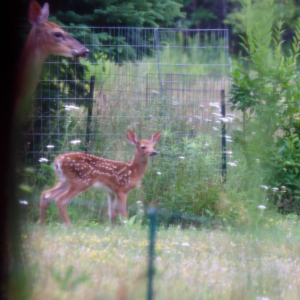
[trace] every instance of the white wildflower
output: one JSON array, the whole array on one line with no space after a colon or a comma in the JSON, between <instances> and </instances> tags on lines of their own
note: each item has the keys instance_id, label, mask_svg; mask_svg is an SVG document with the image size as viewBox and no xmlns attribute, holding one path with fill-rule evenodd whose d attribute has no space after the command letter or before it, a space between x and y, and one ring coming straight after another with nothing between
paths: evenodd
<instances>
[{"instance_id":1,"label":"white wildflower","mask_svg":"<svg viewBox=\"0 0 300 300\"><path fill-rule=\"evenodd\" d=\"M185 159L185 157L183 156L178 157L181 159Z\"/></svg>"},{"instance_id":2,"label":"white wildflower","mask_svg":"<svg viewBox=\"0 0 300 300\"><path fill-rule=\"evenodd\" d=\"M28 205L28 201L24 200L19 200L19 203L23 205Z\"/></svg>"},{"instance_id":3,"label":"white wildflower","mask_svg":"<svg viewBox=\"0 0 300 300\"><path fill-rule=\"evenodd\" d=\"M48 159L47 158L43 158L43 157L39 159L39 162L48 162Z\"/></svg>"},{"instance_id":4,"label":"white wildflower","mask_svg":"<svg viewBox=\"0 0 300 300\"><path fill-rule=\"evenodd\" d=\"M220 107L218 103L209 103L210 106L213 107L219 108Z\"/></svg>"},{"instance_id":5,"label":"white wildflower","mask_svg":"<svg viewBox=\"0 0 300 300\"><path fill-rule=\"evenodd\" d=\"M229 121L229 119L224 117L225 118L218 118L222 121L225 122L225 123Z\"/></svg>"},{"instance_id":6,"label":"white wildflower","mask_svg":"<svg viewBox=\"0 0 300 300\"><path fill-rule=\"evenodd\" d=\"M262 205L259 205L258 208L262 210L266 209L266 206Z\"/></svg>"},{"instance_id":7,"label":"white wildflower","mask_svg":"<svg viewBox=\"0 0 300 300\"><path fill-rule=\"evenodd\" d=\"M267 190L268 190L268 187L264 185L261 185L261 187Z\"/></svg>"},{"instance_id":8,"label":"white wildflower","mask_svg":"<svg viewBox=\"0 0 300 300\"><path fill-rule=\"evenodd\" d=\"M157 175L161 175L161 172L156 172Z\"/></svg>"},{"instance_id":9,"label":"white wildflower","mask_svg":"<svg viewBox=\"0 0 300 300\"><path fill-rule=\"evenodd\" d=\"M45 147L50 148L54 148L54 145L48 145Z\"/></svg>"},{"instance_id":10,"label":"white wildflower","mask_svg":"<svg viewBox=\"0 0 300 300\"><path fill-rule=\"evenodd\" d=\"M191 246L190 245L187 241L186 243L182 243L181 245L187 247Z\"/></svg>"},{"instance_id":11,"label":"white wildflower","mask_svg":"<svg viewBox=\"0 0 300 300\"><path fill-rule=\"evenodd\" d=\"M65 109L68 110L72 110L73 109L78 110L79 108L79 107L72 105L65 105Z\"/></svg>"},{"instance_id":12,"label":"white wildflower","mask_svg":"<svg viewBox=\"0 0 300 300\"><path fill-rule=\"evenodd\" d=\"M73 144L78 144L82 142L79 140L73 140L69 142Z\"/></svg>"}]
</instances>

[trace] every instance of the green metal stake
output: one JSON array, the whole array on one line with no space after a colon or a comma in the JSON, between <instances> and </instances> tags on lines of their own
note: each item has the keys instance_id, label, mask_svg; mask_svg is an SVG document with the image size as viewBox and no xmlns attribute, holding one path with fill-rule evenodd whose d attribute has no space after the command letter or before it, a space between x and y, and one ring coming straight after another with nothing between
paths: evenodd
<instances>
[{"instance_id":1,"label":"green metal stake","mask_svg":"<svg viewBox=\"0 0 300 300\"><path fill-rule=\"evenodd\" d=\"M150 208L148 214L149 214L150 224L150 235L149 256L148 275L148 289L147 300L152 300L153 298L153 286L154 266L154 258L155 240L155 236L157 221L157 212L156 208Z\"/></svg>"}]
</instances>

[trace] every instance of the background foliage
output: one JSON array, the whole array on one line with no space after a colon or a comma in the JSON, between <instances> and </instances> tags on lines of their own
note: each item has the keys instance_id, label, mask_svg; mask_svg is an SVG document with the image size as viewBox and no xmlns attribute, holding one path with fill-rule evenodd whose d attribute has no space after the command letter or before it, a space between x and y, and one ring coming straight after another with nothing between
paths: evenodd
<instances>
[{"instance_id":1,"label":"background foliage","mask_svg":"<svg viewBox=\"0 0 300 300\"><path fill-rule=\"evenodd\" d=\"M176 208L181 218L183 213L194 214L226 221L251 222L257 213L257 206L261 204L282 212L290 212L299 211L300 199L300 160L299 81L298 62L300 34L298 18L300 14L297 0L275 1L267 0L259 1L255 0L225 1L218 2L209 0L177 1L104 1L72 0L59 3L50 2L51 20L61 25L74 25L86 28L90 26L119 26L213 28L228 28L230 35L230 48L232 60L232 83L231 98L232 108L241 112L240 130L235 131L233 148L234 160L239 162L237 167L229 167L228 181L223 186L219 177L214 179L208 171L204 177L199 166L206 162L209 171L219 158L215 155L213 147L210 157L200 157L197 152L203 140L191 140L175 147L181 148L186 158L184 162L175 158L178 172L170 168L170 174L162 174L159 181L149 180L148 189L143 200L146 205L155 198L160 198L161 206L170 210ZM134 61L136 57L134 48L124 56L115 49L110 49L110 56L100 46L113 42L126 45L126 36L114 36L102 31L92 42L100 47L88 59L95 60L102 59L113 62L117 56L119 62ZM88 63L78 67L75 74L72 64L60 72L59 76L84 80L84 71L89 67ZM89 41L93 29L88 29L83 36L79 28L75 36L83 43ZM77 97L87 95L88 91L83 80L81 87L76 89ZM155 177L158 170L154 169L145 175L145 180ZM42 102L36 104L36 110L46 113L46 108ZM51 79L49 74L57 74L48 69L43 74L45 80ZM164 217L167 223L172 221L173 216L169 215ZM72 96L73 90L71 85L68 89L68 96ZM57 114L54 103L53 111L47 114ZM64 94L64 89L52 88ZM196 181L185 181L192 176ZM209 187L206 192L200 193L205 187ZM163 146L170 147L173 143L167 143ZM165 189L166 183L173 189ZM150 58L152 53L146 53ZM68 61L63 59L67 66ZM149 38L149 43L154 42Z\"/></svg>"},{"instance_id":2,"label":"background foliage","mask_svg":"<svg viewBox=\"0 0 300 300\"><path fill-rule=\"evenodd\" d=\"M297 58L299 54L300 31L298 19L292 41L286 52L283 51L283 21L277 21L276 26L273 25L277 17L277 8L272 1L264 1L259 4L259 11L255 4L251 7L251 1L245 1L242 6L246 16L245 21L246 34L241 44L246 54L238 64L232 74L231 102L235 108L243 112L242 131L235 131L235 141L240 147L246 159L249 171L253 168L256 159L260 161L260 172L263 179L263 184L270 188L272 194L273 190L282 192L272 196L272 201L281 211L290 212L295 210L299 211L300 198L299 145L299 112L299 73L297 69Z\"/></svg>"}]
</instances>

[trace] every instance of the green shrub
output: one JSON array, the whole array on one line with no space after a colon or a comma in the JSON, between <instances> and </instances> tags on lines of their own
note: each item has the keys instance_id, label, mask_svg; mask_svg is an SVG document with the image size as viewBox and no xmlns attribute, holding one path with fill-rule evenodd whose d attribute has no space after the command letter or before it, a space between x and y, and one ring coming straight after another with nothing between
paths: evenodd
<instances>
[{"instance_id":1,"label":"green shrub","mask_svg":"<svg viewBox=\"0 0 300 300\"><path fill-rule=\"evenodd\" d=\"M300 145L299 141L300 125L298 119L300 112L300 77L297 67L297 59L299 55L300 41L300 19L295 29L295 34L291 48L286 54L282 50L282 44L285 42L281 40L283 22L277 21L277 27L273 28L273 2L268 0L261 3L261 10L265 12L265 19L251 18L251 0L243 1L246 8L246 15L250 18L245 18L246 36L241 38L246 55L231 74L232 83L231 98L232 108L239 110L244 114L240 123L242 130L233 132L233 139L243 153L246 160L250 177L256 160L260 160L260 172L263 179L262 183L268 187L268 195L276 206L282 211L288 211L299 210L300 201L300 174L299 169L300 165L299 156ZM280 191L274 195L274 191Z\"/></svg>"}]
</instances>

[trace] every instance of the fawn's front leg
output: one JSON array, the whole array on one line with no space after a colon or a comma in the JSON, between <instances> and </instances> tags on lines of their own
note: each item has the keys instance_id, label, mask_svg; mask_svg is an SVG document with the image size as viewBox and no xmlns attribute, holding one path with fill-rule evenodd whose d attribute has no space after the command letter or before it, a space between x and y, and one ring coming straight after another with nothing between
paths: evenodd
<instances>
[{"instance_id":1,"label":"fawn's front leg","mask_svg":"<svg viewBox=\"0 0 300 300\"><path fill-rule=\"evenodd\" d=\"M111 224L111 228L113 228L114 227L117 214L116 207L117 201L117 197L115 193L109 193L107 194L108 200L108 213L110 220Z\"/></svg>"},{"instance_id":2,"label":"fawn's front leg","mask_svg":"<svg viewBox=\"0 0 300 300\"><path fill-rule=\"evenodd\" d=\"M51 200L55 199L57 197L62 194L67 190L68 186L66 182L59 182L55 187L49 190L47 190L43 192L40 198L40 225L43 226L45 225L46 213L47 208Z\"/></svg>"},{"instance_id":3,"label":"fawn's front leg","mask_svg":"<svg viewBox=\"0 0 300 300\"><path fill-rule=\"evenodd\" d=\"M128 215L126 207L127 195L126 193L118 193L117 196L118 205L118 209L121 220L126 220L128 219Z\"/></svg>"}]
</instances>

